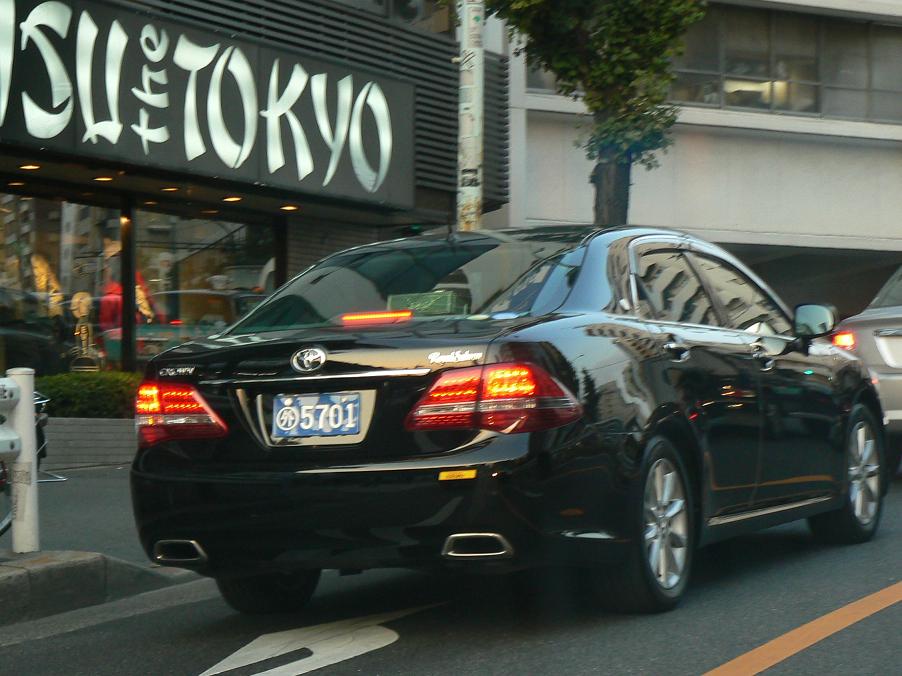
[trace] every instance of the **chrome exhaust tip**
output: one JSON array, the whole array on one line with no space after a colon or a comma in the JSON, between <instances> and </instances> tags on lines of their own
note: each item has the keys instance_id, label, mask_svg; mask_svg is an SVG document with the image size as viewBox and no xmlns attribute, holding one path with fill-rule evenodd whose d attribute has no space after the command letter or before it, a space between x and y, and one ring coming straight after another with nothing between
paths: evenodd
<instances>
[{"instance_id":1,"label":"chrome exhaust tip","mask_svg":"<svg viewBox=\"0 0 902 676\"><path fill-rule=\"evenodd\" d=\"M513 555L514 549L508 540L502 534L481 532L479 533L459 533L448 536L443 547L442 556L446 558L457 559L480 559L505 558Z\"/></svg>"},{"instance_id":2,"label":"chrome exhaust tip","mask_svg":"<svg viewBox=\"0 0 902 676\"><path fill-rule=\"evenodd\" d=\"M206 563L208 559L207 554L198 542L193 540L174 540L160 540L155 543L153 549L153 561L163 565L198 565Z\"/></svg>"}]
</instances>

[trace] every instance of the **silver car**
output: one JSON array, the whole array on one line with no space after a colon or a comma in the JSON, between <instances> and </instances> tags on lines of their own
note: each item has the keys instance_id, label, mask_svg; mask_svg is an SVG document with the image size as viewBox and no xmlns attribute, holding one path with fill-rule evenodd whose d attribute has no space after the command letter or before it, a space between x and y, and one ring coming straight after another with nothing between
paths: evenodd
<instances>
[{"instance_id":1,"label":"silver car","mask_svg":"<svg viewBox=\"0 0 902 676\"><path fill-rule=\"evenodd\" d=\"M890 474L894 474L894 470L900 470L900 457L902 453L902 267L900 267L884 285L864 311L843 321L832 336L834 345L851 351L867 365L878 389L883 407L887 440L886 449L887 466L891 469Z\"/></svg>"}]
</instances>

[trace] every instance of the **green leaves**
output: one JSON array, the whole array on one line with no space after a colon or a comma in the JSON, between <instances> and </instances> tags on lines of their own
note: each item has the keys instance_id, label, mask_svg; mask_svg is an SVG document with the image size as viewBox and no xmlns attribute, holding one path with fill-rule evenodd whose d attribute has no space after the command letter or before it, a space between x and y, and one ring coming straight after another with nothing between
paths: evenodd
<instances>
[{"instance_id":1,"label":"green leaves","mask_svg":"<svg viewBox=\"0 0 902 676\"><path fill-rule=\"evenodd\" d=\"M706 0L487 0L486 8L503 19L522 36L523 49L531 66L547 69L556 76L559 94L582 97L595 122L585 144L589 158L599 160L655 166L654 152L669 145L667 132L676 121L677 109L667 103L672 60L681 50L681 38L690 25L703 17Z\"/></svg>"},{"instance_id":2,"label":"green leaves","mask_svg":"<svg viewBox=\"0 0 902 676\"><path fill-rule=\"evenodd\" d=\"M128 418L134 416L134 404L137 388L142 378L141 374L108 371L93 373L67 373L36 378L36 389L51 399L47 411L50 416L59 417L107 418Z\"/></svg>"}]
</instances>

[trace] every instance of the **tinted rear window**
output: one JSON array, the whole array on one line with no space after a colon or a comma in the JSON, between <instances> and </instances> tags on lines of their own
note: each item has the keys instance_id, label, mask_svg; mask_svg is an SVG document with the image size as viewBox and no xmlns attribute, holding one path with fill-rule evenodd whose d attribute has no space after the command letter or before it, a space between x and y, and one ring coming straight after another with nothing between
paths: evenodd
<instances>
[{"instance_id":1,"label":"tinted rear window","mask_svg":"<svg viewBox=\"0 0 902 676\"><path fill-rule=\"evenodd\" d=\"M543 314L553 311L563 303L575 279L584 251L572 243L478 237L471 239L413 239L346 251L325 259L286 285L229 332L244 333L340 323L341 316L346 313L412 310L414 321L457 316L512 314Z\"/></svg>"}]
</instances>

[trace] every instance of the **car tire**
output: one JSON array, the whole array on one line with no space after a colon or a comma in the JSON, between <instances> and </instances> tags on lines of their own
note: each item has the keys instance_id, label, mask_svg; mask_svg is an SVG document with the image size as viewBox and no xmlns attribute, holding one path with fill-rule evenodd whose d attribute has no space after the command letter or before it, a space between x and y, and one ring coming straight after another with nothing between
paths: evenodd
<instances>
[{"instance_id":1,"label":"car tire","mask_svg":"<svg viewBox=\"0 0 902 676\"><path fill-rule=\"evenodd\" d=\"M321 570L300 570L290 573L274 573L250 576L217 578L216 583L223 598L232 608L244 614L252 615L295 612L301 610L312 598L320 577Z\"/></svg>"},{"instance_id":2,"label":"car tire","mask_svg":"<svg viewBox=\"0 0 902 676\"><path fill-rule=\"evenodd\" d=\"M629 613L651 613L667 611L675 607L683 596L690 576L696 539L695 534L694 506L690 477L680 456L670 441L663 437L655 437L648 443L639 480L630 499L631 535L626 560L592 574L592 583L599 603L607 609Z\"/></svg>"},{"instance_id":3,"label":"car tire","mask_svg":"<svg viewBox=\"0 0 902 676\"><path fill-rule=\"evenodd\" d=\"M838 509L811 517L807 520L811 530L817 541L832 544L854 544L869 541L876 532L881 517L886 474L883 440L879 427L872 413L865 406L857 405L851 410L846 438L845 464L847 475L843 489L842 506Z\"/></svg>"}]
</instances>

